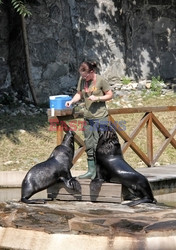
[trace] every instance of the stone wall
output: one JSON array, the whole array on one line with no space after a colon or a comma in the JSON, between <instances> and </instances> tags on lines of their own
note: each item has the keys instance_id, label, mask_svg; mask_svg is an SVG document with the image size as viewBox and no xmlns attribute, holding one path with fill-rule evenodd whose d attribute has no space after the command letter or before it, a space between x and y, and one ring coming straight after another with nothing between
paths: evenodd
<instances>
[{"instance_id":1,"label":"stone wall","mask_svg":"<svg viewBox=\"0 0 176 250\"><path fill-rule=\"evenodd\" d=\"M0 88L6 88L10 86L11 84L11 78L10 71L8 63L9 51L8 47L9 35L9 26L8 17L6 12L2 6L0 4Z\"/></svg>"},{"instance_id":2,"label":"stone wall","mask_svg":"<svg viewBox=\"0 0 176 250\"><path fill-rule=\"evenodd\" d=\"M176 79L176 0L107 0L36 0L29 3L28 7L32 13L31 17L25 19L30 57L29 63L34 89L38 102L47 102L49 95L66 94L73 95L76 90L76 86L78 78L78 67L81 61L85 59L92 59L99 62L100 72L112 85L119 82L125 76L138 81L142 79L151 79L152 76L160 76L164 79ZM11 68L12 84L17 91L20 89L26 89L29 97L29 92L27 74L24 59L20 51L24 54L23 43L19 38L19 49L16 44L11 43L11 47L10 58L17 58L18 64L18 69ZM6 62L6 72L2 79L2 69L0 69L0 88L4 87L6 82L10 83L10 77L8 69L11 65ZM0 50L0 65L8 60L8 52L5 56ZM3 29L4 36L8 36L6 27L6 31ZM5 14L0 12L0 17L3 19ZM0 45L3 39L0 34ZM8 42L4 40L4 47ZM0 29L4 28L1 23ZM23 74L19 74L22 70ZM21 60L21 67L19 64Z\"/></svg>"},{"instance_id":3,"label":"stone wall","mask_svg":"<svg viewBox=\"0 0 176 250\"><path fill-rule=\"evenodd\" d=\"M126 61L127 71L129 75L133 75L136 78L150 78L153 76L160 76L164 79L172 78L176 77L176 8L176 1L170 0L167 1L165 0L160 1L156 0L150 0L146 1L142 0L137 0L130 4L123 4L123 12L124 23L127 24L127 27L124 31L126 38Z\"/></svg>"},{"instance_id":4,"label":"stone wall","mask_svg":"<svg viewBox=\"0 0 176 250\"><path fill-rule=\"evenodd\" d=\"M17 91L20 97L30 95L28 84L28 78L26 70L25 49L23 38L23 34L21 24L21 18L13 9L9 7L8 0L1 5L0 6L0 94L4 90L10 91L12 88Z\"/></svg>"}]
</instances>

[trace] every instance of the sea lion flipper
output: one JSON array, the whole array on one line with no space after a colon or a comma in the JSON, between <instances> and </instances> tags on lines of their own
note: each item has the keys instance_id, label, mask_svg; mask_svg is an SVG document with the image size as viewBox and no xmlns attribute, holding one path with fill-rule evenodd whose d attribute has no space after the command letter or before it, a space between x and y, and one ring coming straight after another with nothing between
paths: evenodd
<instances>
[{"instance_id":1,"label":"sea lion flipper","mask_svg":"<svg viewBox=\"0 0 176 250\"><path fill-rule=\"evenodd\" d=\"M155 199L153 200L149 198L145 197L145 198L135 200L125 204L126 205L131 207L144 203L151 203L156 204L157 201Z\"/></svg>"},{"instance_id":2,"label":"sea lion flipper","mask_svg":"<svg viewBox=\"0 0 176 250\"><path fill-rule=\"evenodd\" d=\"M95 178L95 179L91 181L90 186L90 190L93 191L99 191L101 189L102 183L105 181L102 179Z\"/></svg>"},{"instance_id":3,"label":"sea lion flipper","mask_svg":"<svg viewBox=\"0 0 176 250\"><path fill-rule=\"evenodd\" d=\"M75 179L75 177L68 178L62 177L60 178L59 179L63 181L67 188L68 188L75 191L80 192L81 192L81 186L79 182Z\"/></svg>"},{"instance_id":4,"label":"sea lion flipper","mask_svg":"<svg viewBox=\"0 0 176 250\"><path fill-rule=\"evenodd\" d=\"M81 193L81 186L79 182L73 177L72 176L71 180L73 188L73 190L77 191L77 192Z\"/></svg>"},{"instance_id":5,"label":"sea lion flipper","mask_svg":"<svg viewBox=\"0 0 176 250\"><path fill-rule=\"evenodd\" d=\"M46 203L45 200L40 199L39 201L39 199L35 199L29 200L27 198L23 197L21 198L21 202L28 204L45 204Z\"/></svg>"}]
</instances>

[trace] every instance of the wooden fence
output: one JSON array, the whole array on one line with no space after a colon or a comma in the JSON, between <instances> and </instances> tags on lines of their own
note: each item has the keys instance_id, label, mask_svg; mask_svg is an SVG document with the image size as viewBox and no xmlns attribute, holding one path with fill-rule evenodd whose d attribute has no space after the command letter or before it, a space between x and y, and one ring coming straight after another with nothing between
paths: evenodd
<instances>
[{"instance_id":1,"label":"wooden fence","mask_svg":"<svg viewBox=\"0 0 176 250\"><path fill-rule=\"evenodd\" d=\"M122 146L122 151L124 155L129 146L148 167L154 166L156 162L161 155L170 143L176 150L176 140L173 138L176 134L176 125L174 125L174 128L169 132L163 124L159 120L154 113L159 112L169 112L176 111L176 106L163 106L159 107L146 107L132 108L110 109L108 110L109 114L109 120L114 124L116 124L115 128L117 132L123 140L124 142ZM63 132L68 130L69 126L66 122L71 119L75 119L84 117L82 113L74 113L73 110L55 110L54 117L51 117L51 111L49 108L48 113L48 118L51 125L52 122L56 124L57 136L57 143L60 144L63 138ZM143 116L129 136L126 131L121 128L114 120L113 115L126 114L126 115L131 114L136 113L143 113ZM144 153L137 145L134 140L138 135L144 126L146 126L147 153ZM153 134L153 126L154 124L165 138L162 144L160 145L158 150L154 156L153 147L154 143ZM76 133L75 138L75 142L80 146L76 152L73 161L74 164L78 160L85 150L84 142ZM176 114L172 119L176 120Z\"/></svg>"}]
</instances>

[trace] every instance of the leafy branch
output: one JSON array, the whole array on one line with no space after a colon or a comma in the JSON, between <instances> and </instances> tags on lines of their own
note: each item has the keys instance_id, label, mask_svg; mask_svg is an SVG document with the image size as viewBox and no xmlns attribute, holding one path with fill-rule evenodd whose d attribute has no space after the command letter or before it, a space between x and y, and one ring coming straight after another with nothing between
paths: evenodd
<instances>
[{"instance_id":1,"label":"leafy branch","mask_svg":"<svg viewBox=\"0 0 176 250\"><path fill-rule=\"evenodd\" d=\"M30 11L27 9L22 0L11 0L11 3L13 7L16 11L16 12L25 17L25 16L29 16L32 15ZM0 0L0 4L4 3L3 2L3 0Z\"/></svg>"}]
</instances>

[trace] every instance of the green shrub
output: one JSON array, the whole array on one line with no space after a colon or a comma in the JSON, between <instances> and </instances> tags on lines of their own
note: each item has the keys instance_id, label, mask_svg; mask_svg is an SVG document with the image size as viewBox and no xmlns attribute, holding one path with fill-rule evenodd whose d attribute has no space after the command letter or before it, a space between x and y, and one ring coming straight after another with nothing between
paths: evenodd
<instances>
[{"instance_id":1,"label":"green shrub","mask_svg":"<svg viewBox=\"0 0 176 250\"><path fill-rule=\"evenodd\" d=\"M157 94L157 93L160 94L162 89L162 85L164 82L160 77L160 76L156 77L152 77L151 84L151 90Z\"/></svg>"},{"instance_id":2,"label":"green shrub","mask_svg":"<svg viewBox=\"0 0 176 250\"><path fill-rule=\"evenodd\" d=\"M131 81L129 78L125 77L122 78L122 83L125 85L129 84Z\"/></svg>"}]
</instances>

